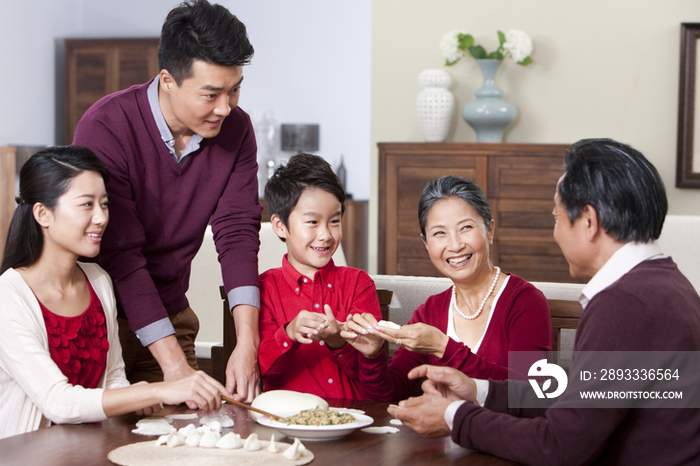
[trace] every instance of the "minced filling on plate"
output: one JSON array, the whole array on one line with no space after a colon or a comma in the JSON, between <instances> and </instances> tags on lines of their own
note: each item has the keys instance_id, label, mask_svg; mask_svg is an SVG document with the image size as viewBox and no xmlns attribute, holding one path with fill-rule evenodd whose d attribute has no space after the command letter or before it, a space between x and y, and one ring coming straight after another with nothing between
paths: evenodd
<instances>
[{"instance_id":1,"label":"minced filling on plate","mask_svg":"<svg viewBox=\"0 0 700 466\"><path fill-rule=\"evenodd\" d=\"M353 415L333 410L318 408L315 409L303 410L298 414L284 418L280 421L290 425L323 426L349 424L357 421Z\"/></svg>"}]
</instances>

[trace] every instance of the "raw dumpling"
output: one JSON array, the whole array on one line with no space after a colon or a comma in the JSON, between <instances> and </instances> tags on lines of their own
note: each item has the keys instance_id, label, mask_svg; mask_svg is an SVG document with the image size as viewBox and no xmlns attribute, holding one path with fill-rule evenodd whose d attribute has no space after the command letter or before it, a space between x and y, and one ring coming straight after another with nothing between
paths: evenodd
<instances>
[{"instance_id":1,"label":"raw dumpling","mask_svg":"<svg viewBox=\"0 0 700 466\"><path fill-rule=\"evenodd\" d=\"M237 449L243 447L244 444L239 434L231 433L225 435L218 440L215 447L222 449Z\"/></svg>"},{"instance_id":2,"label":"raw dumpling","mask_svg":"<svg viewBox=\"0 0 700 466\"><path fill-rule=\"evenodd\" d=\"M221 433L222 431L222 426L220 422L218 421L210 421L208 425L209 429L212 431Z\"/></svg>"},{"instance_id":3,"label":"raw dumpling","mask_svg":"<svg viewBox=\"0 0 700 466\"><path fill-rule=\"evenodd\" d=\"M203 434L196 429L191 429L188 433L186 437L185 444L190 447L198 447L200 444Z\"/></svg>"},{"instance_id":4,"label":"raw dumpling","mask_svg":"<svg viewBox=\"0 0 700 466\"><path fill-rule=\"evenodd\" d=\"M306 454L306 449L304 445L300 442L298 438L296 438L293 444L285 450L283 454L284 458L289 460L294 461L298 459L302 456Z\"/></svg>"},{"instance_id":5,"label":"raw dumpling","mask_svg":"<svg viewBox=\"0 0 700 466\"><path fill-rule=\"evenodd\" d=\"M261 445L257 434L253 433L246 439L245 443L244 448L249 451L257 451L261 449Z\"/></svg>"},{"instance_id":6,"label":"raw dumpling","mask_svg":"<svg viewBox=\"0 0 700 466\"><path fill-rule=\"evenodd\" d=\"M234 426L234 422L228 415L224 414L225 415L220 416L218 420L222 427L226 428Z\"/></svg>"},{"instance_id":7,"label":"raw dumpling","mask_svg":"<svg viewBox=\"0 0 700 466\"><path fill-rule=\"evenodd\" d=\"M185 443L185 437L183 436L179 433L175 431L170 434L169 435L167 441L167 446L172 448L186 444Z\"/></svg>"},{"instance_id":8,"label":"raw dumpling","mask_svg":"<svg viewBox=\"0 0 700 466\"><path fill-rule=\"evenodd\" d=\"M279 451L279 447L275 442L275 437L273 433L271 436L270 443L268 447L268 451L272 453L278 453Z\"/></svg>"},{"instance_id":9,"label":"raw dumpling","mask_svg":"<svg viewBox=\"0 0 700 466\"><path fill-rule=\"evenodd\" d=\"M166 445L168 440L169 435L163 435L159 437L155 443L155 447L156 446Z\"/></svg>"},{"instance_id":10,"label":"raw dumpling","mask_svg":"<svg viewBox=\"0 0 700 466\"><path fill-rule=\"evenodd\" d=\"M196 426L193 424L188 424L188 425L178 430L178 432L182 434L186 437L189 435L190 431L195 430L196 430Z\"/></svg>"},{"instance_id":11,"label":"raw dumpling","mask_svg":"<svg viewBox=\"0 0 700 466\"><path fill-rule=\"evenodd\" d=\"M205 448L214 448L221 437L220 433L212 431L204 433L200 439L199 446Z\"/></svg>"}]
</instances>

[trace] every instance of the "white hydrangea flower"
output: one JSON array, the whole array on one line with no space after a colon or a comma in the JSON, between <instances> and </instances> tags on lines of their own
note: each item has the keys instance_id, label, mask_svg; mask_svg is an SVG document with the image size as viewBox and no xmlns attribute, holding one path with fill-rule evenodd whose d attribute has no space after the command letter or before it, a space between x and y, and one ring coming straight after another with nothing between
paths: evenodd
<instances>
[{"instance_id":1,"label":"white hydrangea flower","mask_svg":"<svg viewBox=\"0 0 700 466\"><path fill-rule=\"evenodd\" d=\"M440 44L440 49L444 58L449 62L452 63L457 61L465 56L465 52L458 48L459 43L458 34L467 34L466 32L459 30L454 30L443 35Z\"/></svg>"},{"instance_id":2,"label":"white hydrangea flower","mask_svg":"<svg viewBox=\"0 0 700 466\"><path fill-rule=\"evenodd\" d=\"M518 63L524 60L529 56L530 56L533 50L533 44L531 38L524 32L520 30L510 30L505 33L506 42L503 45L503 49L512 57L514 61Z\"/></svg>"}]
</instances>

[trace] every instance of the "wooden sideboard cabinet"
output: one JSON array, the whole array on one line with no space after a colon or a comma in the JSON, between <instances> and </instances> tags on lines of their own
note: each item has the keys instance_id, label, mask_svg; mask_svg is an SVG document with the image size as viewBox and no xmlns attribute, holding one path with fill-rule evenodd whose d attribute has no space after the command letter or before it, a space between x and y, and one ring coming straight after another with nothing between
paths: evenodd
<instances>
[{"instance_id":1,"label":"wooden sideboard cabinet","mask_svg":"<svg viewBox=\"0 0 700 466\"><path fill-rule=\"evenodd\" d=\"M144 83L158 74L157 48L159 43L159 38L146 38L142 39L65 39L67 83L66 110L66 127L65 144L71 144L75 129L81 117L90 106L102 97L135 84Z\"/></svg>"},{"instance_id":2,"label":"wooden sideboard cabinet","mask_svg":"<svg viewBox=\"0 0 700 466\"><path fill-rule=\"evenodd\" d=\"M382 274L433 276L440 275L431 262L420 236L417 213L419 199L423 189L431 179L452 174L467 178L478 184L487 196L496 226L494 244L491 250L491 261L505 272L512 272L530 281L572 282L567 263L552 236L554 222L552 216L553 200L556 184L562 173L563 158L568 145L489 143L379 143L379 218L378 271Z\"/></svg>"}]
</instances>

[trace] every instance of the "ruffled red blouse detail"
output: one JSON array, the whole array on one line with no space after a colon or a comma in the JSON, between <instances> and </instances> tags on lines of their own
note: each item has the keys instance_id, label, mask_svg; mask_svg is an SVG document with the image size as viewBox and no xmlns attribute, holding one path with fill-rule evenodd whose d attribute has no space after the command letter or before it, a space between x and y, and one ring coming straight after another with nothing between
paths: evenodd
<instances>
[{"instance_id":1,"label":"ruffled red blouse detail","mask_svg":"<svg viewBox=\"0 0 700 466\"><path fill-rule=\"evenodd\" d=\"M98 388L105 370L109 343L107 335L106 320L101 302L88 281L90 293L90 302L86 311L79 316L67 317L56 315L39 302L46 326L51 357L67 378L70 384L82 386L86 388Z\"/></svg>"}]
</instances>

